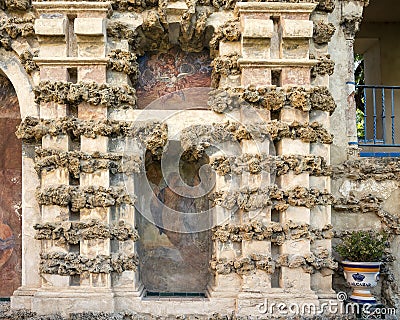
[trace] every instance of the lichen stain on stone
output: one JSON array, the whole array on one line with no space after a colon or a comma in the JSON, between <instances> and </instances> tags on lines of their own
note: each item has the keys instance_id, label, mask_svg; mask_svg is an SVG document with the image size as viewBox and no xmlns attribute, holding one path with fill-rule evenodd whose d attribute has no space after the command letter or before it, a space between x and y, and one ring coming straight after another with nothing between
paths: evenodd
<instances>
[{"instance_id":1,"label":"lichen stain on stone","mask_svg":"<svg viewBox=\"0 0 400 320\"><path fill-rule=\"evenodd\" d=\"M248 140L265 141L267 138L277 142L283 138L296 139L311 143L316 142L327 144L331 144L333 140L332 136L319 122L305 123L300 123L295 121L290 124L274 120L269 122L244 124L233 122L215 123L211 125L194 125L184 128L181 133L181 144L183 149L187 152L191 153L194 157L198 157L203 154L205 149L212 145L216 145L222 142Z\"/></svg>"},{"instance_id":2,"label":"lichen stain on stone","mask_svg":"<svg viewBox=\"0 0 400 320\"><path fill-rule=\"evenodd\" d=\"M284 211L290 206L302 206L308 208L312 208L318 205L330 205L335 202L333 196L325 190L323 191L313 188L307 188L299 186L286 190L279 189L276 185L272 185L267 187L256 187L252 188L248 187L244 187L239 190L229 191L219 191L212 193L209 197L214 205L223 207L229 210L237 208L247 211L252 211L270 206L279 211Z\"/></svg>"},{"instance_id":3,"label":"lichen stain on stone","mask_svg":"<svg viewBox=\"0 0 400 320\"><path fill-rule=\"evenodd\" d=\"M353 160L348 160L340 164L333 167L333 173L334 171L333 179L345 178L356 181L366 180L371 178L378 182L380 181L393 180L400 181L400 158L385 158L361 158Z\"/></svg>"},{"instance_id":4,"label":"lichen stain on stone","mask_svg":"<svg viewBox=\"0 0 400 320\"><path fill-rule=\"evenodd\" d=\"M50 186L43 189L38 189L36 195L38 203L42 205L57 205L65 207L70 206L71 211L76 212L84 208L107 207L124 204L128 204L133 205L134 200L132 196L126 193L124 187L116 187L106 188L99 186L82 187L66 185L57 185L53 186Z\"/></svg>"},{"instance_id":5,"label":"lichen stain on stone","mask_svg":"<svg viewBox=\"0 0 400 320\"><path fill-rule=\"evenodd\" d=\"M34 88L35 98L35 103L48 102L55 102L60 104L73 105L78 105L79 103L86 102L93 105L103 105L107 107L120 108L136 108L136 93L135 89L127 85L120 87L107 84L99 84L95 82L88 83L86 82L80 82L76 84L68 82L64 82L60 81L56 82L46 81L41 81L38 86Z\"/></svg>"},{"instance_id":6,"label":"lichen stain on stone","mask_svg":"<svg viewBox=\"0 0 400 320\"><path fill-rule=\"evenodd\" d=\"M26 117L17 128L16 136L26 142L41 142L42 137L49 135L55 137L62 135L69 135L72 139L76 139L81 136L94 139L98 136L119 137L124 137L128 136L138 140L143 144L145 148L155 155L160 155L168 141L168 128L166 124L155 121L137 121L133 122L110 120L87 121L78 119L73 117L66 117L55 119L40 119L32 117Z\"/></svg>"},{"instance_id":7,"label":"lichen stain on stone","mask_svg":"<svg viewBox=\"0 0 400 320\"><path fill-rule=\"evenodd\" d=\"M334 72L335 62L330 59L330 55L328 54L326 55L318 58L318 63L314 66L312 67L311 71L311 75L314 79L317 75L332 75ZM314 59L314 57L310 56L310 59Z\"/></svg>"},{"instance_id":8,"label":"lichen stain on stone","mask_svg":"<svg viewBox=\"0 0 400 320\"><path fill-rule=\"evenodd\" d=\"M323 44L327 44L331 39L336 29L332 23L325 23L322 21L316 21L318 22L314 22L314 31L313 36L314 42L321 45Z\"/></svg>"},{"instance_id":9,"label":"lichen stain on stone","mask_svg":"<svg viewBox=\"0 0 400 320\"><path fill-rule=\"evenodd\" d=\"M50 172L58 168L66 168L74 178L79 178L81 172L88 173L93 173L99 170L109 169L112 174L121 173L131 174L140 172L143 164L143 162L140 155L124 155L116 153L99 153L101 152L88 153L77 151L63 151L48 149L36 148L35 153L35 170L40 174L43 172Z\"/></svg>"},{"instance_id":10,"label":"lichen stain on stone","mask_svg":"<svg viewBox=\"0 0 400 320\"><path fill-rule=\"evenodd\" d=\"M210 41L210 48L214 50L218 50L219 48L219 43L222 41L228 42L235 41L239 41L241 36L241 33L239 19L232 19L234 20L229 20L222 25L217 28L214 33L213 36Z\"/></svg>"},{"instance_id":11,"label":"lichen stain on stone","mask_svg":"<svg viewBox=\"0 0 400 320\"><path fill-rule=\"evenodd\" d=\"M30 1L28 0L0 0L0 9L4 10L13 11L25 11L29 9L30 7Z\"/></svg>"},{"instance_id":12,"label":"lichen stain on stone","mask_svg":"<svg viewBox=\"0 0 400 320\"><path fill-rule=\"evenodd\" d=\"M238 175L242 174L244 172L248 172L252 174L258 174L262 172L269 172L276 173L277 177L292 171L297 175L307 171L310 175L317 176L330 176L332 173L331 168L323 157L311 155L306 156L302 155L291 155L271 156L265 153L259 154L243 154L239 156L220 156L213 158L211 165L214 170L221 176L232 173Z\"/></svg>"},{"instance_id":13,"label":"lichen stain on stone","mask_svg":"<svg viewBox=\"0 0 400 320\"><path fill-rule=\"evenodd\" d=\"M221 76L238 75L240 74L240 69L238 63L239 55L236 53L216 57L211 64L213 66L212 79L212 86L217 89Z\"/></svg>"},{"instance_id":14,"label":"lichen stain on stone","mask_svg":"<svg viewBox=\"0 0 400 320\"><path fill-rule=\"evenodd\" d=\"M56 240L56 243L65 244L78 244L81 240L100 239L109 239L121 241L125 241L129 240L136 241L139 239L139 235L136 229L122 220L111 224L110 225L98 220L92 220L88 221L48 222L34 225L34 229L37 230L35 237L38 240Z\"/></svg>"},{"instance_id":15,"label":"lichen stain on stone","mask_svg":"<svg viewBox=\"0 0 400 320\"><path fill-rule=\"evenodd\" d=\"M128 75L129 75L133 85L136 81L139 73L138 67L137 58L136 54L128 51L124 51L120 49L114 49L116 50L111 50L108 56L109 61L107 67L112 70L119 72L123 72Z\"/></svg>"},{"instance_id":16,"label":"lichen stain on stone","mask_svg":"<svg viewBox=\"0 0 400 320\"><path fill-rule=\"evenodd\" d=\"M19 56L20 61L24 68L28 74L32 74L35 71L39 71L39 66L33 61L33 57L37 56L38 52L35 52L33 53L28 50L24 50Z\"/></svg>"},{"instance_id":17,"label":"lichen stain on stone","mask_svg":"<svg viewBox=\"0 0 400 320\"><path fill-rule=\"evenodd\" d=\"M333 208L336 211L344 212L363 213L372 212L376 214L379 218L388 231L395 234L400 234L400 215L396 214L396 215L390 213L382 209L383 201L380 197L371 195L356 196L351 192L347 197L337 198Z\"/></svg>"},{"instance_id":18,"label":"lichen stain on stone","mask_svg":"<svg viewBox=\"0 0 400 320\"><path fill-rule=\"evenodd\" d=\"M12 50L12 41L20 37L28 38L34 35L34 17L9 17L11 18L4 19L4 18L0 19L0 48L2 47L7 50Z\"/></svg>"},{"instance_id":19,"label":"lichen stain on stone","mask_svg":"<svg viewBox=\"0 0 400 320\"><path fill-rule=\"evenodd\" d=\"M40 260L39 271L44 274L55 274L67 276L82 274L83 272L100 273L108 274L112 272L120 273L127 270L136 271L138 263L138 258L136 254L128 254L117 253L109 255L99 255L93 258L86 257L75 253L53 252L49 253L40 253Z\"/></svg>"},{"instance_id":20,"label":"lichen stain on stone","mask_svg":"<svg viewBox=\"0 0 400 320\"><path fill-rule=\"evenodd\" d=\"M332 114L336 107L336 104L328 88L323 86L318 86L310 88L303 87L277 88L273 86L261 87L250 86L246 88L237 88L217 89L210 92L209 95L208 106L214 111L218 113L222 113L234 110L246 104L256 108L264 109L274 111L281 110L284 106L299 109L303 111L317 110L326 111Z\"/></svg>"},{"instance_id":21,"label":"lichen stain on stone","mask_svg":"<svg viewBox=\"0 0 400 320\"><path fill-rule=\"evenodd\" d=\"M294 255L284 254L273 257L267 255L257 254L252 254L246 257L241 257L233 259L212 259L210 262L210 267L213 272L217 274L226 274L235 273L242 275L253 273L257 270L262 270L270 274L274 273L276 268L280 267L297 268L303 268L304 272L309 273L313 273L318 270L326 272L328 268L332 272L337 269L338 265L333 259L327 249L319 247L315 251L304 255Z\"/></svg>"},{"instance_id":22,"label":"lichen stain on stone","mask_svg":"<svg viewBox=\"0 0 400 320\"><path fill-rule=\"evenodd\" d=\"M272 222L266 225L259 221L253 221L246 224L235 225L233 224L225 224L213 228L213 240L217 240L221 242L231 241L236 242L256 240L259 241L269 241L278 245L282 245L287 240L308 239L312 242L316 240L327 239L333 239L334 234L332 225L327 225L320 229L311 227L307 224L298 224L290 221L284 223Z\"/></svg>"},{"instance_id":23,"label":"lichen stain on stone","mask_svg":"<svg viewBox=\"0 0 400 320\"><path fill-rule=\"evenodd\" d=\"M322 11L324 11L330 13L334 11L335 5L334 0L318 0L318 4L316 9Z\"/></svg>"}]
</instances>

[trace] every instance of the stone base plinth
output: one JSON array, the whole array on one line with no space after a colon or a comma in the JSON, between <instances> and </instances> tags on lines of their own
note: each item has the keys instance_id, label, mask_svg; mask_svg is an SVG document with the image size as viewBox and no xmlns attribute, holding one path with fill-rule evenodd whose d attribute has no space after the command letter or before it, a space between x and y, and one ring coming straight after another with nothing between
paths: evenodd
<instances>
[{"instance_id":1,"label":"stone base plinth","mask_svg":"<svg viewBox=\"0 0 400 320\"><path fill-rule=\"evenodd\" d=\"M92 311L99 312L105 312L109 313L114 312L114 294L111 289L104 289L96 288L95 290L90 288L81 288L70 288L54 290L47 290L39 289L33 297L32 301L31 310L39 315L44 314L58 313L64 316L66 316L71 313L75 313Z\"/></svg>"}]
</instances>

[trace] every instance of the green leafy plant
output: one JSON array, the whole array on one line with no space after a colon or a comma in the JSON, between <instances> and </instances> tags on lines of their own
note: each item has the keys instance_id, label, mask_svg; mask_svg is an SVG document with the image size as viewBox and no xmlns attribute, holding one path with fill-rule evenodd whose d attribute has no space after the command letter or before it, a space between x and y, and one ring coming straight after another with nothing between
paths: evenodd
<instances>
[{"instance_id":1,"label":"green leafy plant","mask_svg":"<svg viewBox=\"0 0 400 320\"><path fill-rule=\"evenodd\" d=\"M339 244L334 248L337 253L345 260L356 262L369 262L382 261L385 255L386 251L388 247L388 234L384 232L368 231L354 231L343 238Z\"/></svg>"}]
</instances>

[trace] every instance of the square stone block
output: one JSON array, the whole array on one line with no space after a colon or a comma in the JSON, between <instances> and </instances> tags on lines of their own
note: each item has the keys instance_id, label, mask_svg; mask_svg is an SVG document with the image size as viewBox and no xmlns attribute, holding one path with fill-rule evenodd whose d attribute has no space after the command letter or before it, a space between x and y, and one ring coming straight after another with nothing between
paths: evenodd
<instances>
[{"instance_id":1,"label":"square stone block","mask_svg":"<svg viewBox=\"0 0 400 320\"><path fill-rule=\"evenodd\" d=\"M80 254L89 257L93 258L97 256L98 255L109 255L110 253L110 239L92 239L90 240L81 240L80 245Z\"/></svg>"},{"instance_id":2,"label":"square stone block","mask_svg":"<svg viewBox=\"0 0 400 320\"><path fill-rule=\"evenodd\" d=\"M69 149L70 144L70 140L69 136L64 135L54 136L47 135L42 138L42 148L44 149L48 148L49 149L53 149L61 151L68 151Z\"/></svg>"},{"instance_id":3,"label":"square stone block","mask_svg":"<svg viewBox=\"0 0 400 320\"><path fill-rule=\"evenodd\" d=\"M66 33L67 19L65 18L39 18L41 19L36 19L34 23L35 34L41 36L64 36Z\"/></svg>"},{"instance_id":4,"label":"square stone block","mask_svg":"<svg viewBox=\"0 0 400 320\"><path fill-rule=\"evenodd\" d=\"M293 254L291 255L300 254L304 254L308 252L310 252L310 240L306 239L298 239L296 240L287 240L282 244L281 249L282 254Z\"/></svg>"},{"instance_id":5,"label":"square stone block","mask_svg":"<svg viewBox=\"0 0 400 320\"><path fill-rule=\"evenodd\" d=\"M53 119L65 117L68 115L68 109L66 105L60 104L53 102L45 102L47 103L42 103L40 106L40 117L44 119Z\"/></svg>"},{"instance_id":6,"label":"square stone block","mask_svg":"<svg viewBox=\"0 0 400 320\"><path fill-rule=\"evenodd\" d=\"M106 34L106 20L102 18L76 18L74 21L74 31L76 35L95 36L102 36Z\"/></svg>"},{"instance_id":7,"label":"square stone block","mask_svg":"<svg viewBox=\"0 0 400 320\"><path fill-rule=\"evenodd\" d=\"M308 59L309 55L309 40L300 39L296 39L288 38L290 39L285 39L282 43L282 51L283 59Z\"/></svg>"},{"instance_id":8,"label":"square stone block","mask_svg":"<svg viewBox=\"0 0 400 320\"><path fill-rule=\"evenodd\" d=\"M271 183L270 177L270 173L265 171L260 172L262 173L256 174L252 174L248 172L244 172L241 176L241 186L248 186L251 188L262 188Z\"/></svg>"},{"instance_id":9,"label":"square stone block","mask_svg":"<svg viewBox=\"0 0 400 320\"><path fill-rule=\"evenodd\" d=\"M314 187L321 190L327 190L329 193L331 190L331 178L327 176L310 176L310 187Z\"/></svg>"},{"instance_id":10,"label":"square stone block","mask_svg":"<svg viewBox=\"0 0 400 320\"><path fill-rule=\"evenodd\" d=\"M310 67L291 67L289 68L287 67L282 69L281 77L282 85L282 86L289 85L297 85L301 86L306 85L310 85L311 80L310 73Z\"/></svg>"},{"instance_id":11,"label":"square stone block","mask_svg":"<svg viewBox=\"0 0 400 320\"><path fill-rule=\"evenodd\" d=\"M308 155L310 152L310 145L308 142L304 142L300 140L295 140L287 138L282 138L276 145L276 151L278 155L288 155L293 154L304 155Z\"/></svg>"},{"instance_id":12,"label":"square stone block","mask_svg":"<svg viewBox=\"0 0 400 320\"><path fill-rule=\"evenodd\" d=\"M40 69L40 77L41 81L67 81L68 77L67 68L63 66L64 67L54 66L56 67L50 66L41 66Z\"/></svg>"},{"instance_id":13,"label":"square stone block","mask_svg":"<svg viewBox=\"0 0 400 320\"><path fill-rule=\"evenodd\" d=\"M78 107L78 118L82 120L102 120L107 119L107 109L108 108L103 105L92 105L88 103L81 103Z\"/></svg>"},{"instance_id":14,"label":"square stone block","mask_svg":"<svg viewBox=\"0 0 400 320\"><path fill-rule=\"evenodd\" d=\"M271 243L266 241L263 241L251 240L249 241L243 241L242 244L242 252L243 256L247 256L253 254L259 254L270 255L271 253Z\"/></svg>"},{"instance_id":15,"label":"square stone block","mask_svg":"<svg viewBox=\"0 0 400 320\"><path fill-rule=\"evenodd\" d=\"M41 183L42 187L44 187L56 184L64 184L68 185L69 183L69 172L67 168L56 168L56 169L49 171L42 171L41 176Z\"/></svg>"},{"instance_id":16,"label":"square stone block","mask_svg":"<svg viewBox=\"0 0 400 320\"><path fill-rule=\"evenodd\" d=\"M274 30L273 20L269 19L258 19L246 18L242 18L241 21L241 25L243 30L242 33L242 38L271 38L273 34Z\"/></svg>"},{"instance_id":17,"label":"square stone block","mask_svg":"<svg viewBox=\"0 0 400 320\"><path fill-rule=\"evenodd\" d=\"M108 137L103 136L99 136L93 139L91 138L87 138L83 136L81 136L81 151L88 152L96 152L94 151L103 152L107 152L108 150Z\"/></svg>"},{"instance_id":18,"label":"square stone block","mask_svg":"<svg viewBox=\"0 0 400 320\"><path fill-rule=\"evenodd\" d=\"M242 57L246 59L269 59L271 56L270 50L271 48L271 43L270 38L242 38Z\"/></svg>"},{"instance_id":19,"label":"square stone block","mask_svg":"<svg viewBox=\"0 0 400 320\"><path fill-rule=\"evenodd\" d=\"M42 43L40 47L39 56L40 57L44 58L49 57L67 57L67 46L64 37L54 38L53 36L50 43Z\"/></svg>"},{"instance_id":20,"label":"square stone block","mask_svg":"<svg viewBox=\"0 0 400 320\"><path fill-rule=\"evenodd\" d=\"M240 41L231 41L233 42L225 41L220 41L219 46L219 55L221 56L228 55L234 53L241 54L241 45Z\"/></svg>"},{"instance_id":21,"label":"square stone block","mask_svg":"<svg viewBox=\"0 0 400 320\"><path fill-rule=\"evenodd\" d=\"M317 294L330 294L334 293L333 289L332 288L332 275L327 273L317 272L311 275L311 289L315 291Z\"/></svg>"},{"instance_id":22,"label":"square stone block","mask_svg":"<svg viewBox=\"0 0 400 320\"><path fill-rule=\"evenodd\" d=\"M45 287L57 287L62 288L69 287L70 281L70 277L68 276L64 276L52 274L41 274L42 282L42 286Z\"/></svg>"},{"instance_id":23,"label":"square stone block","mask_svg":"<svg viewBox=\"0 0 400 320\"><path fill-rule=\"evenodd\" d=\"M303 272L305 271L301 268L294 268L282 267L281 270L281 277L282 287L285 288L290 288L293 290L298 290L302 292L305 291L309 291L310 289L310 285L311 279L310 274Z\"/></svg>"},{"instance_id":24,"label":"square stone block","mask_svg":"<svg viewBox=\"0 0 400 320\"><path fill-rule=\"evenodd\" d=\"M311 212L310 225L316 228L320 228L324 227L324 226L332 223L331 218L331 210L332 212L331 206L324 206L318 205L311 209Z\"/></svg>"},{"instance_id":25,"label":"square stone block","mask_svg":"<svg viewBox=\"0 0 400 320\"><path fill-rule=\"evenodd\" d=\"M106 49L106 44L103 37L85 37L81 36L77 38L78 42L78 56L80 57L93 58L103 58L105 57Z\"/></svg>"},{"instance_id":26,"label":"square stone block","mask_svg":"<svg viewBox=\"0 0 400 320\"><path fill-rule=\"evenodd\" d=\"M242 72L241 85L244 87L251 85L258 86L262 86L271 85L271 70L267 68L249 67L245 66L247 67L242 67Z\"/></svg>"},{"instance_id":27,"label":"square stone block","mask_svg":"<svg viewBox=\"0 0 400 320\"><path fill-rule=\"evenodd\" d=\"M329 112L325 111L317 110L313 110L311 111L310 112L310 122L312 122L316 121L323 125L323 127L329 131L330 127L330 116Z\"/></svg>"},{"instance_id":28,"label":"square stone block","mask_svg":"<svg viewBox=\"0 0 400 320\"><path fill-rule=\"evenodd\" d=\"M262 270L256 270L255 273L245 274L243 276L243 280L242 291L247 292L269 292L271 287L271 274L269 274Z\"/></svg>"},{"instance_id":29,"label":"square stone block","mask_svg":"<svg viewBox=\"0 0 400 320\"><path fill-rule=\"evenodd\" d=\"M110 174L108 169L104 169L102 170L98 170L93 173L87 173L81 172L80 177L80 185L83 186L101 186L107 188L110 186Z\"/></svg>"},{"instance_id":30,"label":"square stone block","mask_svg":"<svg viewBox=\"0 0 400 320\"><path fill-rule=\"evenodd\" d=\"M311 38L313 35L313 22L309 20L300 20L286 19L282 19L282 38Z\"/></svg>"},{"instance_id":31,"label":"square stone block","mask_svg":"<svg viewBox=\"0 0 400 320\"><path fill-rule=\"evenodd\" d=\"M310 209L309 209L305 207L297 207L289 206L288 209L283 212L282 211L281 220L283 222L288 221L290 220L296 223L302 224L305 223L310 224L310 214L311 216Z\"/></svg>"},{"instance_id":32,"label":"square stone block","mask_svg":"<svg viewBox=\"0 0 400 320\"><path fill-rule=\"evenodd\" d=\"M61 222L69 220L69 211L68 207L63 207L56 205L42 205L41 213L42 217L42 221L47 222Z\"/></svg>"},{"instance_id":33,"label":"square stone block","mask_svg":"<svg viewBox=\"0 0 400 320\"><path fill-rule=\"evenodd\" d=\"M78 82L96 82L100 84L105 83L107 82L106 75L107 74L106 69L106 65L91 65L87 66L82 66L78 67Z\"/></svg>"},{"instance_id":34,"label":"square stone block","mask_svg":"<svg viewBox=\"0 0 400 320\"><path fill-rule=\"evenodd\" d=\"M110 208L97 207L92 209L85 208L80 210L80 219L83 220L88 220L97 219L102 221L106 223L108 223L110 219Z\"/></svg>"},{"instance_id":35,"label":"square stone block","mask_svg":"<svg viewBox=\"0 0 400 320\"><path fill-rule=\"evenodd\" d=\"M279 187L285 190L290 189L297 186L307 187L308 188L310 184L310 178L308 173L305 173L297 174L291 171L287 172L289 173L280 176L276 178L277 184Z\"/></svg>"},{"instance_id":36,"label":"square stone block","mask_svg":"<svg viewBox=\"0 0 400 320\"><path fill-rule=\"evenodd\" d=\"M303 111L302 110L289 107L285 107L281 109L279 119L283 122L290 124L296 121L303 123L305 122L309 122L309 112Z\"/></svg>"},{"instance_id":37,"label":"square stone block","mask_svg":"<svg viewBox=\"0 0 400 320\"><path fill-rule=\"evenodd\" d=\"M327 163L329 164L330 162L330 146L329 144L315 143L310 143L310 153L314 155L324 157Z\"/></svg>"}]
</instances>

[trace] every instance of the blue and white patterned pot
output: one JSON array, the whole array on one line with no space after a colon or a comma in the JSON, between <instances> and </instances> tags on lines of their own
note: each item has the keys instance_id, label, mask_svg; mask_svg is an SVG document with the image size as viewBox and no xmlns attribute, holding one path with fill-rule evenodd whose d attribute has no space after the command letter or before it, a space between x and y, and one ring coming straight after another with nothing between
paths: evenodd
<instances>
[{"instance_id":1,"label":"blue and white patterned pot","mask_svg":"<svg viewBox=\"0 0 400 320\"><path fill-rule=\"evenodd\" d=\"M370 289L376 286L379 279L379 275L381 262L361 262L341 261L344 268L344 273L347 283L351 286L353 290L349 300L359 303L364 303L375 304L376 300L371 293Z\"/></svg>"}]
</instances>

